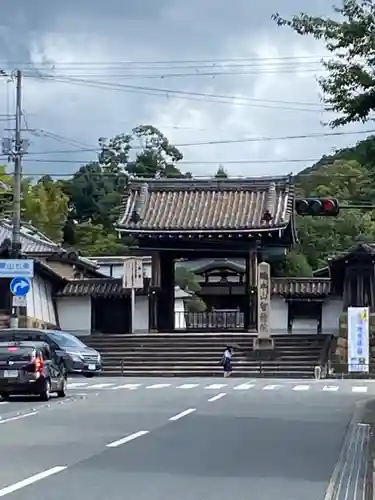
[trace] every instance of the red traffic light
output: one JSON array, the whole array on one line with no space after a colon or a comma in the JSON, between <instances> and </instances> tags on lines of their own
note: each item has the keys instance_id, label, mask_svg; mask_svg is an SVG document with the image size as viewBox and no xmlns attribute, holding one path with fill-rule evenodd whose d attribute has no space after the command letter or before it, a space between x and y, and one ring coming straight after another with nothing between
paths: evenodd
<instances>
[{"instance_id":1,"label":"red traffic light","mask_svg":"<svg viewBox=\"0 0 375 500\"><path fill-rule=\"evenodd\" d=\"M304 199L295 199L295 210L298 215L305 216L321 216L325 217L332 216L338 216L340 209L339 204L337 199L331 198L308 198Z\"/></svg>"}]
</instances>

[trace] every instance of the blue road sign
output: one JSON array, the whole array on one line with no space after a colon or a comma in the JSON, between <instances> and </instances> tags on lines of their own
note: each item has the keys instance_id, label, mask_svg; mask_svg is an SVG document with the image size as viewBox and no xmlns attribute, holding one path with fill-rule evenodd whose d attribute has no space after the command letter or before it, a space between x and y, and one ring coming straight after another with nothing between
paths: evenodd
<instances>
[{"instance_id":1,"label":"blue road sign","mask_svg":"<svg viewBox=\"0 0 375 500\"><path fill-rule=\"evenodd\" d=\"M22 277L14 277L10 283L10 290L13 295L18 297L22 297L26 296L29 291L30 291L31 285L30 281L26 278Z\"/></svg>"},{"instance_id":2,"label":"blue road sign","mask_svg":"<svg viewBox=\"0 0 375 500\"><path fill-rule=\"evenodd\" d=\"M9 278L20 277L33 278L34 274L34 261L31 259L0 259L0 278Z\"/></svg>"}]
</instances>

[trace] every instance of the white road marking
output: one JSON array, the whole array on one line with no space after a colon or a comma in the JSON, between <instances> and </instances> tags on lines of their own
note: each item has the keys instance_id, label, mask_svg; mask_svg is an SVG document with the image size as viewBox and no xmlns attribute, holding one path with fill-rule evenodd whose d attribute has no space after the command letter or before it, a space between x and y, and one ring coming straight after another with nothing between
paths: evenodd
<instances>
[{"instance_id":1,"label":"white road marking","mask_svg":"<svg viewBox=\"0 0 375 500\"><path fill-rule=\"evenodd\" d=\"M8 402L6 401L0 401L0 405L8 404Z\"/></svg>"},{"instance_id":2,"label":"white road marking","mask_svg":"<svg viewBox=\"0 0 375 500\"><path fill-rule=\"evenodd\" d=\"M280 385L266 385L268 386L264 386L263 389L264 390L274 390L279 388L283 386Z\"/></svg>"},{"instance_id":3,"label":"white road marking","mask_svg":"<svg viewBox=\"0 0 375 500\"><path fill-rule=\"evenodd\" d=\"M18 420L32 416L37 414L40 412L34 411L32 412L31 412L16 416L0 420L0 424L2 424L13 421Z\"/></svg>"},{"instance_id":4,"label":"white road marking","mask_svg":"<svg viewBox=\"0 0 375 500\"><path fill-rule=\"evenodd\" d=\"M224 397L225 395L226 397L226 393L220 393L214 396L209 399L208 398L208 402L213 402L218 400Z\"/></svg>"},{"instance_id":5,"label":"white road marking","mask_svg":"<svg viewBox=\"0 0 375 500\"><path fill-rule=\"evenodd\" d=\"M196 411L196 409L194 408L190 408L168 419L171 421L176 421L183 417Z\"/></svg>"},{"instance_id":6,"label":"white road marking","mask_svg":"<svg viewBox=\"0 0 375 500\"><path fill-rule=\"evenodd\" d=\"M297 391L305 391L309 390L310 386L311 385L298 385L292 388L294 389L292 390Z\"/></svg>"},{"instance_id":7,"label":"white road marking","mask_svg":"<svg viewBox=\"0 0 375 500\"><path fill-rule=\"evenodd\" d=\"M74 388L78 388L88 386L88 385L87 381L86 383L68 383L67 387L70 389Z\"/></svg>"},{"instance_id":8,"label":"white road marking","mask_svg":"<svg viewBox=\"0 0 375 500\"><path fill-rule=\"evenodd\" d=\"M322 390L324 391L328 391L335 392L339 390L339 386L335 386L325 385Z\"/></svg>"},{"instance_id":9,"label":"white road marking","mask_svg":"<svg viewBox=\"0 0 375 500\"><path fill-rule=\"evenodd\" d=\"M113 383L103 383L99 384L91 385L87 388L92 389L101 389L110 387L114 385Z\"/></svg>"},{"instance_id":10,"label":"white road marking","mask_svg":"<svg viewBox=\"0 0 375 500\"><path fill-rule=\"evenodd\" d=\"M352 388L352 392L361 393L366 393L368 391L368 387L364 386L353 386Z\"/></svg>"},{"instance_id":11,"label":"white road marking","mask_svg":"<svg viewBox=\"0 0 375 500\"><path fill-rule=\"evenodd\" d=\"M223 388L227 386L227 384L211 384L213 385L206 386L205 389L209 389L218 390Z\"/></svg>"},{"instance_id":12,"label":"white road marking","mask_svg":"<svg viewBox=\"0 0 375 500\"><path fill-rule=\"evenodd\" d=\"M112 390L125 389L134 390L140 387L141 387L142 384L123 384L125 385L121 385L111 388Z\"/></svg>"},{"instance_id":13,"label":"white road marking","mask_svg":"<svg viewBox=\"0 0 375 500\"><path fill-rule=\"evenodd\" d=\"M160 383L162 384L155 384L145 387L148 389L156 389L169 387L173 384L167 383L169 384L164 384Z\"/></svg>"},{"instance_id":14,"label":"white road marking","mask_svg":"<svg viewBox=\"0 0 375 500\"><path fill-rule=\"evenodd\" d=\"M36 482L46 478L50 476L61 472L68 468L66 466L56 466L50 469L49 469L13 484L1 489L0 490L0 498L28 486Z\"/></svg>"},{"instance_id":15,"label":"white road marking","mask_svg":"<svg viewBox=\"0 0 375 500\"><path fill-rule=\"evenodd\" d=\"M200 386L198 385L200 384L183 384L183 385L176 387L179 389L190 389L196 387Z\"/></svg>"},{"instance_id":16,"label":"white road marking","mask_svg":"<svg viewBox=\"0 0 375 500\"><path fill-rule=\"evenodd\" d=\"M255 385L255 384L248 383L244 383L242 384L235 387L234 386L234 390L248 390L256 386Z\"/></svg>"},{"instance_id":17,"label":"white road marking","mask_svg":"<svg viewBox=\"0 0 375 500\"><path fill-rule=\"evenodd\" d=\"M135 433L118 440L117 440L106 445L106 447L113 448L115 448L131 441L137 438L149 433L149 431L139 431Z\"/></svg>"}]
</instances>

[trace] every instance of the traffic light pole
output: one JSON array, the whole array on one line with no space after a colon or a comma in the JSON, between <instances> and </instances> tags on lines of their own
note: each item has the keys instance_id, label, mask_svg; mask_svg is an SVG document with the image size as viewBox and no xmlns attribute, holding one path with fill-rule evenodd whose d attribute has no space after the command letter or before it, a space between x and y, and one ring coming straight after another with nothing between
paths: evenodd
<instances>
[{"instance_id":1,"label":"traffic light pole","mask_svg":"<svg viewBox=\"0 0 375 500\"><path fill-rule=\"evenodd\" d=\"M22 160L23 148L21 136L22 104L22 72L17 69L16 76L16 105L15 128L15 144L13 157L14 161L13 186L14 203L13 208L12 238L11 255L14 260L20 258L21 242L20 238L21 234L21 192L22 170ZM19 323L20 311L19 307L13 307L12 303L12 309L11 326L18 329Z\"/></svg>"}]
</instances>

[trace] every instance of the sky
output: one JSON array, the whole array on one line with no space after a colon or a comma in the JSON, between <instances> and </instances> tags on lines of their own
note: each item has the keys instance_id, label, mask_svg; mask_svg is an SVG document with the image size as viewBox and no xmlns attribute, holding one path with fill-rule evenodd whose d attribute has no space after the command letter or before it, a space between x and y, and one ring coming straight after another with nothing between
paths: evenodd
<instances>
[{"instance_id":1,"label":"sky","mask_svg":"<svg viewBox=\"0 0 375 500\"><path fill-rule=\"evenodd\" d=\"M160 0L105 0L66 0L62 2L42 0L4 0L0 22L0 68L9 73L16 69L24 70L23 97L24 123L23 137L31 142L24 163L25 173L49 173L57 177L70 174L86 163L96 160L99 136L108 138L121 133L128 133L139 124L151 124L159 128L185 155L179 167L196 175L211 175L221 163L231 176L280 175L297 172L311 165L323 155L356 142L367 135L357 133L372 129L371 124L346 126L340 129L341 136L321 136L333 132L323 124L331 118L323 109L317 78L325 73L320 62L327 54L321 42L296 35L291 29L278 27L270 18L275 11L286 17L304 11L314 15L332 15L331 3L326 0L301 0L253 2L246 0ZM14 83L4 77L0 81L0 124L4 138L13 135L6 128L13 128L14 98ZM306 138L284 139L291 136L311 136Z\"/></svg>"}]
</instances>

